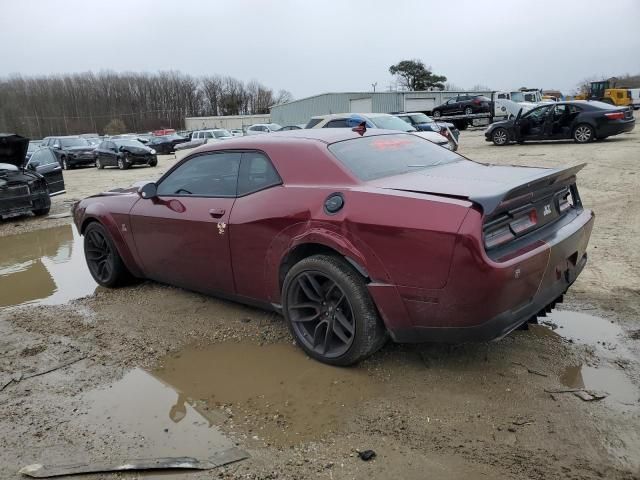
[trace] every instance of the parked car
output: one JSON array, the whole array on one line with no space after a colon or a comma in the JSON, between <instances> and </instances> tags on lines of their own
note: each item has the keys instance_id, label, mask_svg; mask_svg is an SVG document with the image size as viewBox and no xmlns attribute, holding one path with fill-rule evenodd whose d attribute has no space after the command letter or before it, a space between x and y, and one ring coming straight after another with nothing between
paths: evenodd
<instances>
[{"instance_id":1,"label":"parked car","mask_svg":"<svg viewBox=\"0 0 640 480\"><path fill-rule=\"evenodd\" d=\"M93 278L102 286L116 287L132 275L272 309L283 314L298 345L313 358L334 365L350 365L376 352L389 337L398 342L445 341L483 341L500 337L555 306L586 265L586 250L594 220L593 213L582 206L575 178L582 166L552 169L489 165L471 161L412 134L371 129L356 132L346 128L328 128L277 133L234 140L234 151L223 142L203 146L177 163L156 182L86 198L73 207L74 222L84 238L85 257Z\"/></svg>"},{"instance_id":2,"label":"parked car","mask_svg":"<svg viewBox=\"0 0 640 480\"><path fill-rule=\"evenodd\" d=\"M458 115L462 114L467 115L482 113L491 113L492 105L491 99L481 95L459 95L456 97L452 97L444 103L435 107L432 111L433 118L438 118L443 116Z\"/></svg>"},{"instance_id":3,"label":"parked car","mask_svg":"<svg viewBox=\"0 0 640 480\"><path fill-rule=\"evenodd\" d=\"M42 146L52 148L62 168L66 170L83 165L94 165L94 157L93 153L94 147L85 139L78 136L64 136L60 137L46 137L42 142Z\"/></svg>"},{"instance_id":4,"label":"parked car","mask_svg":"<svg viewBox=\"0 0 640 480\"><path fill-rule=\"evenodd\" d=\"M274 132L279 131L282 127L275 123L271 123L267 124L256 124L249 126L246 130L245 135L254 135Z\"/></svg>"},{"instance_id":5,"label":"parked car","mask_svg":"<svg viewBox=\"0 0 640 480\"><path fill-rule=\"evenodd\" d=\"M210 129L206 130L198 130L192 132L190 141L178 144L174 147L176 151L186 149L194 148L213 141L221 141L233 138L233 136L227 129Z\"/></svg>"},{"instance_id":6,"label":"parked car","mask_svg":"<svg viewBox=\"0 0 640 480\"><path fill-rule=\"evenodd\" d=\"M50 196L61 194L66 192L65 187L62 169L54 152L50 147L41 147L33 153L27 161L26 166L28 170L36 172L45 178Z\"/></svg>"},{"instance_id":7,"label":"parked car","mask_svg":"<svg viewBox=\"0 0 640 480\"><path fill-rule=\"evenodd\" d=\"M522 143L528 140L548 140L571 139L578 143L584 143L631 131L635 125L635 121L632 110L628 107L620 107L597 101L574 101L549 103L535 108L523 114L518 114L515 119L492 123L485 132L486 141L492 141L495 145L502 146L512 142Z\"/></svg>"},{"instance_id":8,"label":"parked car","mask_svg":"<svg viewBox=\"0 0 640 480\"><path fill-rule=\"evenodd\" d=\"M159 154L170 154L175 152L175 146L181 143L189 141L189 139L183 137L176 134L169 134L171 135L154 136L148 141L147 146L155 150Z\"/></svg>"},{"instance_id":9,"label":"parked car","mask_svg":"<svg viewBox=\"0 0 640 480\"><path fill-rule=\"evenodd\" d=\"M136 165L146 165L152 167L156 167L158 162L156 152L153 148L146 146L137 140L125 138L124 139L106 140L101 143L95 150L96 157L95 162L96 168L103 169L108 166L114 166L124 170Z\"/></svg>"},{"instance_id":10,"label":"parked car","mask_svg":"<svg viewBox=\"0 0 640 480\"><path fill-rule=\"evenodd\" d=\"M410 113L398 113L394 115L411 125L418 131L431 131L445 135L447 135L447 128L449 131L457 143L459 139L459 131L454 124L440 121L438 122L434 121L431 117L419 112L414 112Z\"/></svg>"},{"instance_id":11,"label":"parked car","mask_svg":"<svg viewBox=\"0 0 640 480\"><path fill-rule=\"evenodd\" d=\"M357 113L344 113L342 114L331 114L312 117L307 125L307 128L353 128L364 122L367 128L378 128L413 133L434 143L445 148L453 150L457 150L457 143L438 133L426 131L418 132L413 126L393 115L380 113L369 113L365 114Z\"/></svg>"},{"instance_id":12,"label":"parked car","mask_svg":"<svg viewBox=\"0 0 640 480\"><path fill-rule=\"evenodd\" d=\"M0 133L0 220L14 216L32 213L37 216L49 214L51 202L47 183L44 177L37 172L24 168L27 162L26 157L29 139L13 134Z\"/></svg>"}]
</instances>

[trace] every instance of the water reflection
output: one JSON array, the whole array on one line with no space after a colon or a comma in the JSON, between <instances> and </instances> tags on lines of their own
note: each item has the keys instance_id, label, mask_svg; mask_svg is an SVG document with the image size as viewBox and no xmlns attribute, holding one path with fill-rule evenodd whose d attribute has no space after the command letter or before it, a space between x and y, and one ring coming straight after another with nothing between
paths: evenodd
<instances>
[{"instance_id":1,"label":"water reflection","mask_svg":"<svg viewBox=\"0 0 640 480\"><path fill-rule=\"evenodd\" d=\"M34 231L19 235L0 237L0 308L32 303L43 304L61 304L77 298L91 294L95 291L96 284L90 275L84 260L82 245L82 239L70 224L49 229Z\"/></svg>"}]
</instances>

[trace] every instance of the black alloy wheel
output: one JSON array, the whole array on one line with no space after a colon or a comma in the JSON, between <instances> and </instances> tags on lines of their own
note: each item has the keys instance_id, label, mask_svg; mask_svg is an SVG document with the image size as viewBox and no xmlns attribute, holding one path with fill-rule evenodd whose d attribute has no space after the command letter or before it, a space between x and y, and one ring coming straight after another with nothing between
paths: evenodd
<instances>
[{"instance_id":1,"label":"black alloy wheel","mask_svg":"<svg viewBox=\"0 0 640 480\"><path fill-rule=\"evenodd\" d=\"M309 356L325 363L344 366L354 364L375 352L383 345L387 337L385 328L379 318L375 307L362 276L343 260L337 257L325 255L317 255L303 259L293 266L287 274L283 289L283 311L295 340Z\"/></svg>"},{"instance_id":2,"label":"black alloy wheel","mask_svg":"<svg viewBox=\"0 0 640 480\"><path fill-rule=\"evenodd\" d=\"M470 115L474 112L473 111L471 107L466 107L464 110L464 114L466 115Z\"/></svg>"},{"instance_id":3,"label":"black alloy wheel","mask_svg":"<svg viewBox=\"0 0 640 480\"><path fill-rule=\"evenodd\" d=\"M86 262L92 276L98 284L107 287L114 287L124 283L131 277L106 229L99 222L91 222L84 232L84 250Z\"/></svg>"},{"instance_id":4,"label":"black alloy wheel","mask_svg":"<svg viewBox=\"0 0 640 480\"><path fill-rule=\"evenodd\" d=\"M298 337L302 339L306 346L319 354L330 358L341 356L349 349L353 342L355 333L354 313L350 303L345 294L335 281L318 271L306 271L297 276L291 288L288 306L289 316Z\"/></svg>"}]
</instances>

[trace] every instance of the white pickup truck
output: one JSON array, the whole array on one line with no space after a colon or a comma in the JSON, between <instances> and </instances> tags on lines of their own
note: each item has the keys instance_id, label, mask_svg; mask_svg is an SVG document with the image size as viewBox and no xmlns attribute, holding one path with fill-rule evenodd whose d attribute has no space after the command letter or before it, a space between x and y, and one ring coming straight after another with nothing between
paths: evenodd
<instances>
[{"instance_id":1,"label":"white pickup truck","mask_svg":"<svg viewBox=\"0 0 640 480\"><path fill-rule=\"evenodd\" d=\"M227 129L208 129L206 130L198 130L192 132L190 141L176 145L175 150L180 150L194 148L213 141L218 141L233 138L233 136Z\"/></svg>"}]
</instances>

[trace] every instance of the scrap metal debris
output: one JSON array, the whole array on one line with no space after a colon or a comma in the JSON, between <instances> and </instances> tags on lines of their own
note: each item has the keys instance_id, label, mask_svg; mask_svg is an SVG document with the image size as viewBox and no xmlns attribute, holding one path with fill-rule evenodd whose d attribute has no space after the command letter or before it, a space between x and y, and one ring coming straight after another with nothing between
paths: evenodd
<instances>
[{"instance_id":1,"label":"scrap metal debris","mask_svg":"<svg viewBox=\"0 0 640 480\"><path fill-rule=\"evenodd\" d=\"M189 457L175 457L148 459L130 459L115 463L110 463L55 465L48 465L36 464L28 465L19 470L19 473L35 478L46 478L87 473L101 473L123 471L133 471L167 469L206 470L216 468L248 458L248 453L234 447L218 453L206 459L200 459Z\"/></svg>"},{"instance_id":2,"label":"scrap metal debris","mask_svg":"<svg viewBox=\"0 0 640 480\"><path fill-rule=\"evenodd\" d=\"M47 369L37 372L29 374L24 374L18 373L13 375L8 381L4 381L0 387L0 391L4 390L7 387L12 383L17 383L24 380L47 374L52 372L66 367L76 363L87 358L87 356L82 356L71 360Z\"/></svg>"}]
</instances>

